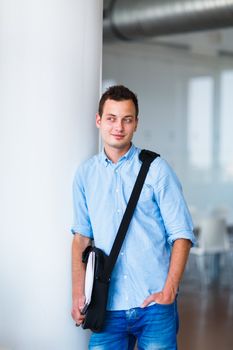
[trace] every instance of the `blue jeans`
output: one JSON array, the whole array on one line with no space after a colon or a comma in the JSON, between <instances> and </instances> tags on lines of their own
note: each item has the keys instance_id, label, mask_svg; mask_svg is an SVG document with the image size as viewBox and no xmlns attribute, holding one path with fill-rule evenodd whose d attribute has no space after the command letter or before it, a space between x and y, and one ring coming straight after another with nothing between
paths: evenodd
<instances>
[{"instance_id":1,"label":"blue jeans","mask_svg":"<svg viewBox=\"0 0 233 350\"><path fill-rule=\"evenodd\" d=\"M137 350L176 350L177 346L176 335L178 331L178 322L177 305L175 301L173 304L165 305L155 304L145 308L135 308L124 311L107 311L105 326L102 332L92 334L89 345L89 350L133 350L137 339Z\"/></svg>"}]
</instances>

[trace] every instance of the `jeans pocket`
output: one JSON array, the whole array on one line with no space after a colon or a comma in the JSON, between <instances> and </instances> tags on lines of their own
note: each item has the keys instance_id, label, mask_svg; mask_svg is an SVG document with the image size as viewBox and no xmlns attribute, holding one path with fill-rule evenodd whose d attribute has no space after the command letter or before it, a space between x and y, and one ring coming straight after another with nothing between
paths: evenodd
<instances>
[{"instance_id":1,"label":"jeans pocket","mask_svg":"<svg viewBox=\"0 0 233 350\"><path fill-rule=\"evenodd\" d=\"M174 302L167 304L157 303L155 304L160 306L163 307L170 307L174 305Z\"/></svg>"}]
</instances>

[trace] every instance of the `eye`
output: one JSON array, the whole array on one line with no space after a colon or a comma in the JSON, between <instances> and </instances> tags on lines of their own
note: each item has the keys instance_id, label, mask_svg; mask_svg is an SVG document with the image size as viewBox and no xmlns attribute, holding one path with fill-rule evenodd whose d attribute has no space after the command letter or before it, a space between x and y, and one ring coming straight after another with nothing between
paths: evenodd
<instances>
[{"instance_id":1,"label":"eye","mask_svg":"<svg viewBox=\"0 0 233 350\"><path fill-rule=\"evenodd\" d=\"M114 122L115 120L115 118L110 116L108 118L107 116L107 121Z\"/></svg>"},{"instance_id":2,"label":"eye","mask_svg":"<svg viewBox=\"0 0 233 350\"><path fill-rule=\"evenodd\" d=\"M129 124L132 123L132 118L126 118L124 119L125 123Z\"/></svg>"}]
</instances>

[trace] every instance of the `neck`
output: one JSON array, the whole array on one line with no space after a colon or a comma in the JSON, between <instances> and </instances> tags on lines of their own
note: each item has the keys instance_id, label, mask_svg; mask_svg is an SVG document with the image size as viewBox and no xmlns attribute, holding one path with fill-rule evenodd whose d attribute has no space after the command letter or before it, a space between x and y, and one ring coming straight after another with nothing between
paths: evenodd
<instances>
[{"instance_id":1,"label":"neck","mask_svg":"<svg viewBox=\"0 0 233 350\"><path fill-rule=\"evenodd\" d=\"M113 163L117 163L119 159L127 153L131 146L131 142L128 146L123 149L113 148L109 147L105 145L104 148L105 152L107 156Z\"/></svg>"}]
</instances>

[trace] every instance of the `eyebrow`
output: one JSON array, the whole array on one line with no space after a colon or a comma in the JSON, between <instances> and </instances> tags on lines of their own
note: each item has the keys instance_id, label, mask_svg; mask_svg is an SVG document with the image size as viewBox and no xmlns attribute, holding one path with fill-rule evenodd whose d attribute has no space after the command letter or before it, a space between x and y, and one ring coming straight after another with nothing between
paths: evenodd
<instances>
[{"instance_id":1,"label":"eyebrow","mask_svg":"<svg viewBox=\"0 0 233 350\"><path fill-rule=\"evenodd\" d=\"M109 113L105 115L114 117L118 118L121 116L118 116L112 113ZM126 115L121 118L134 118L134 116L132 115Z\"/></svg>"}]
</instances>

